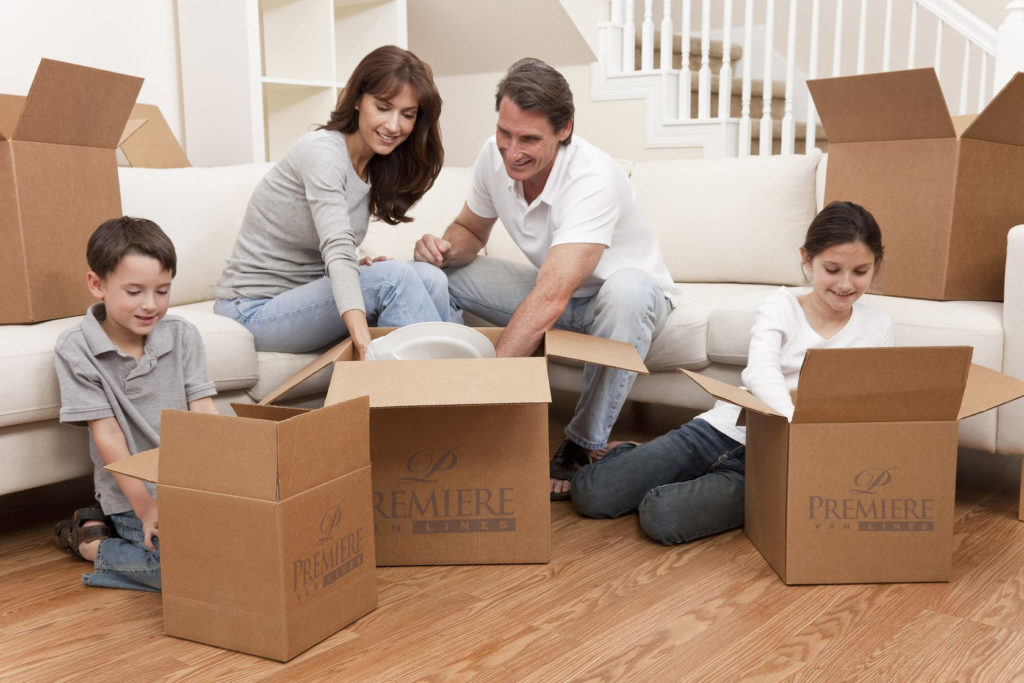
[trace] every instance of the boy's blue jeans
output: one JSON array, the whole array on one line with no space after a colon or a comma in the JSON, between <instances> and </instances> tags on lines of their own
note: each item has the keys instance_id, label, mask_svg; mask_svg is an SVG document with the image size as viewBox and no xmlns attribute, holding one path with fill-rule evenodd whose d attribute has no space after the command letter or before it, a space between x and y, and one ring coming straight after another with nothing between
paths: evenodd
<instances>
[{"instance_id":1,"label":"boy's blue jeans","mask_svg":"<svg viewBox=\"0 0 1024 683\"><path fill-rule=\"evenodd\" d=\"M648 274L636 269L623 269L612 274L594 296L572 298L555 323L556 328L627 342L634 346L641 358L645 357L653 339L664 326L672 307L662 290ZM466 266L447 269L450 296L458 307L496 325L505 326L536 284L537 270L531 266L494 257L478 256ZM582 391L573 417L565 429L566 436L583 448L596 450L606 447L608 437L635 380L637 374L589 363L584 366Z\"/></svg>"},{"instance_id":2,"label":"boy's blue jeans","mask_svg":"<svg viewBox=\"0 0 1024 683\"><path fill-rule=\"evenodd\" d=\"M157 536L152 539L157 551L151 551L145 548L143 527L141 522L133 511L111 515L117 537L112 536L100 542L94 566L93 572L84 574L82 580L87 586L153 591L161 591L161 576L159 542Z\"/></svg>"},{"instance_id":3,"label":"boy's blue jeans","mask_svg":"<svg viewBox=\"0 0 1024 683\"><path fill-rule=\"evenodd\" d=\"M745 446L722 434L702 419L694 419L678 428L639 446L627 443L612 449L602 459L581 468L572 479L571 496L580 513L588 517L615 518L637 510L641 527L652 538L666 545L682 543L743 526L744 519Z\"/></svg>"},{"instance_id":4,"label":"boy's blue jeans","mask_svg":"<svg viewBox=\"0 0 1024 683\"><path fill-rule=\"evenodd\" d=\"M253 334L256 350L295 353L309 352L336 342L348 335L348 330L337 309L328 277L323 277L271 298L253 299L246 298L218 299L214 307L215 312L235 320L244 326ZM461 312L451 306L445 273L430 264L389 260L359 267L360 283L367 319L371 326L399 327L418 322L462 322Z\"/></svg>"}]
</instances>

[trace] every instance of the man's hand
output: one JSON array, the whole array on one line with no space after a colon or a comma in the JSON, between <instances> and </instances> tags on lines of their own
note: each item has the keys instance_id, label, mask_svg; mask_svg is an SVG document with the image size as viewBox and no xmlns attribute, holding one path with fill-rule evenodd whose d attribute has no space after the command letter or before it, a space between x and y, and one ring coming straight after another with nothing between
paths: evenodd
<instances>
[{"instance_id":1,"label":"man's hand","mask_svg":"<svg viewBox=\"0 0 1024 683\"><path fill-rule=\"evenodd\" d=\"M413 256L414 260L429 263L443 269L449 262L453 244L446 239L430 234L424 234L415 244Z\"/></svg>"}]
</instances>

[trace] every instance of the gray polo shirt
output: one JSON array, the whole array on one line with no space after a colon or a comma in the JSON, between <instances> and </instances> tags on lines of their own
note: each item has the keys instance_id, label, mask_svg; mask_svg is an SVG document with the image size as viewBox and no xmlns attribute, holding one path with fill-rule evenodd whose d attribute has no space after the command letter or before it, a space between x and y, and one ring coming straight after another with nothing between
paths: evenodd
<instances>
[{"instance_id":1,"label":"gray polo shirt","mask_svg":"<svg viewBox=\"0 0 1024 683\"><path fill-rule=\"evenodd\" d=\"M216 394L214 383L208 377L203 343L197 329L190 323L173 315L165 316L146 338L142 357L138 361L119 350L99 324L105 317L104 303L92 305L81 322L61 335L56 342L55 363L61 394L60 421L81 426L92 420L115 417L123 433L131 454L159 446L160 418L162 409L187 410L190 402ZM116 483L111 473L103 469L104 463L90 434L90 455L94 464L94 480L96 496L106 515L129 511L133 508Z\"/></svg>"}]
</instances>

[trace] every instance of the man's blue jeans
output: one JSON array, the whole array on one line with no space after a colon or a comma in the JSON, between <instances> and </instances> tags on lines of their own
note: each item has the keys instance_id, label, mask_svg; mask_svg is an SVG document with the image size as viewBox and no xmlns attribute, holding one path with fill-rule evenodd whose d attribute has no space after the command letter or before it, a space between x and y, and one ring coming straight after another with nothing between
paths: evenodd
<instances>
[{"instance_id":1,"label":"man's blue jeans","mask_svg":"<svg viewBox=\"0 0 1024 683\"><path fill-rule=\"evenodd\" d=\"M100 542L92 573L83 574L82 580L87 586L150 591L161 591L161 577L159 539L154 537L153 542L156 547L155 552L145 548L142 523L134 513L130 511L111 515L116 536L112 535Z\"/></svg>"},{"instance_id":2,"label":"man's blue jeans","mask_svg":"<svg viewBox=\"0 0 1024 683\"><path fill-rule=\"evenodd\" d=\"M214 307L215 312L235 320L244 326L253 334L256 350L295 353L310 352L336 342L348 335L348 330L337 309L328 277L323 277L271 298L253 299L248 298L218 299ZM367 319L371 326L399 327L418 322L461 322L461 312L452 308L445 273L430 264L389 260L359 266L360 282Z\"/></svg>"},{"instance_id":3,"label":"man's blue jeans","mask_svg":"<svg viewBox=\"0 0 1024 683\"><path fill-rule=\"evenodd\" d=\"M745 447L712 427L702 419L695 419L670 432L642 445L623 444L609 451L602 459L581 468L572 479L571 496L580 513L588 517L615 518L637 510L641 526L650 537L666 545L682 543L743 526L744 519Z\"/></svg>"},{"instance_id":4,"label":"man's blue jeans","mask_svg":"<svg viewBox=\"0 0 1024 683\"><path fill-rule=\"evenodd\" d=\"M642 359L646 355L652 340L662 328L671 310L671 305L664 293L649 275L639 270L623 269L609 277L595 296L581 298L573 298L555 324L556 328L632 343ZM531 266L492 257L477 256L469 265L447 269L449 290L455 305L495 325L506 326L515 310L532 290L536 282L537 270ZM583 375L583 389L573 417L565 431L567 437L586 449L603 449L636 377L635 373L586 363Z\"/></svg>"}]
</instances>

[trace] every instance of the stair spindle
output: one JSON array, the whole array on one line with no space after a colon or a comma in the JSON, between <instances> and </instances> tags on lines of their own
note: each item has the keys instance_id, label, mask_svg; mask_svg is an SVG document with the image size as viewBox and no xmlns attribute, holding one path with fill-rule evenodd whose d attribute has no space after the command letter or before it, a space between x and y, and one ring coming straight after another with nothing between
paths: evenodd
<instances>
[{"instance_id":1,"label":"stair spindle","mask_svg":"<svg viewBox=\"0 0 1024 683\"><path fill-rule=\"evenodd\" d=\"M710 46L710 0L703 0L702 5L701 28L701 64L698 77L698 119L709 119L711 115L711 108L710 104L711 94Z\"/></svg>"},{"instance_id":2,"label":"stair spindle","mask_svg":"<svg viewBox=\"0 0 1024 683\"><path fill-rule=\"evenodd\" d=\"M841 75L842 44L843 32L843 0L836 0L836 7L833 48L833 67L832 76L837 77Z\"/></svg>"},{"instance_id":3,"label":"stair spindle","mask_svg":"<svg viewBox=\"0 0 1024 683\"><path fill-rule=\"evenodd\" d=\"M782 123L782 133L780 150L782 155L790 155L794 153L795 145L795 119L793 111L795 84L796 38L796 22L797 0L790 0L787 33L787 63L785 89L784 112Z\"/></svg>"},{"instance_id":4,"label":"stair spindle","mask_svg":"<svg viewBox=\"0 0 1024 683\"><path fill-rule=\"evenodd\" d=\"M808 79L816 79L818 74L820 15L820 0L813 0L810 30L810 46ZM812 97L807 97L805 144L805 154L809 154L815 149L816 131L816 111Z\"/></svg>"},{"instance_id":5,"label":"stair spindle","mask_svg":"<svg viewBox=\"0 0 1024 683\"><path fill-rule=\"evenodd\" d=\"M866 48L867 18L867 0L861 0L860 9L858 38L857 61L856 74L862 74L865 72Z\"/></svg>"},{"instance_id":6,"label":"stair spindle","mask_svg":"<svg viewBox=\"0 0 1024 683\"><path fill-rule=\"evenodd\" d=\"M886 72L890 70L891 61L892 25L892 0L886 0L884 32L883 49L883 62L882 71Z\"/></svg>"},{"instance_id":7,"label":"stair spindle","mask_svg":"<svg viewBox=\"0 0 1024 683\"><path fill-rule=\"evenodd\" d=\"M673 27L671 13L672 0L663 0L662 17L660 27L660 69L665 72L672 70L673 41Z\"/></svg>"},{"instance_id":8,"label":"stair spindle","mask_svg":"<svg viewBox=\"0 0 1024 683\"><path fill-rule=\"evenodd\" d=\"M653 61L654 39L653 4L653 0L644 0L644 18L642 23L641 48L641 70L646 71L653 70L654 66Z\"/></svg>"},{"instance_id":9,"label":"stair spindle","mask_svg":"<svg viewBox=\"0 0 1024 683\"><path fill-rule=\"evenodd\" d=\"M678 111L680 120L691 120L692 73L690 68L691 48L691 19L692 13L691 0L683 0L681 11L681 67L678 86Z\"/></svg>"},{"instance_id":10,"label":"stair spindle","mask_svg":"<svg viewBox=\"0 0 1024 683\"><path fill-rule=\"evenodd\" d=\"M935 52L934 61L934 67L937 77L941 79L941 61L942 53L943 21L939 20L936 26Z\"/></svg>"},{"instance_id":11,"label":"stair spindle","mask_svg":"<svg viewBox=\"0 0 1024 683\"><path fill-rule=\"evenodd\" d=\"M748 52L743 59L743 66L741 104L741 115L738 136L738 154L742 157L749 156L751 152L752 127L751 122L751 59ZM744 29L744 45L748 50L752 43L753 23L753 0L745 0Z\"/></svg>"},{"instance_id":12,"label":"stair spindle","mask_svg":"<svg viewBox=\"0 0 1024 683\"><path fill-rule=\"evenodd\" d=\"M967 108L971 49L971 44L969 40L965 39L964 44L963 68L961 79L961 87L959 105L959 114L964 115L968 113Z\"/></svg>"},{"instance_id":13,"label":"stair spindle","mask_svg":"<svg viewBox=\"0 0 1024 683\"><path fill-rule=\"evenodd\" d=\"M762 115L760 122L759 154L763 156L771 155L773 138L772 131L772 119L771 112L772 92L773 32L769 30L765 34L764 69L762 95ZM774 21L775 13L775 0L766 0L765 17L765 26L771 27L775 25Z\"/></svg>"},{"instance_id":14,"label":"stair spindle","mask_svg":"<svg viewBox=\"0 0 1024 683\"><path fill-rule=\"evenodd\" d=\"M724 121L731 118L731 88L732 84L731 45L733 0L724 0L722 62L719 73L718 98L718 118Z\"/></svg>"},{"instance_id":15,"label":"stair spindle","mask_svg":"<svg viewBox=\"0 0 1024 683\"><path fill-rule=\"evenodd\" d=\"M636 40L634 18L634 10L632 0L626 0L625 5L625 20L623 24L622 66L623 72L630 72L635 71L636 67L635 57L636 47Z\"/></svg>"},{"instance_id":16,"label":"stair spindle","mask_svg":"<svg viewBox=\"0 0 1024 683\"><path fill-rule=\"evenodd\" d=\"M911 14L908 47L908 52L907 69L913 69L915 64L917 27L918 19L918 5L917 0L913 0L911 4Z\"/></svg>"}]
</instances>

